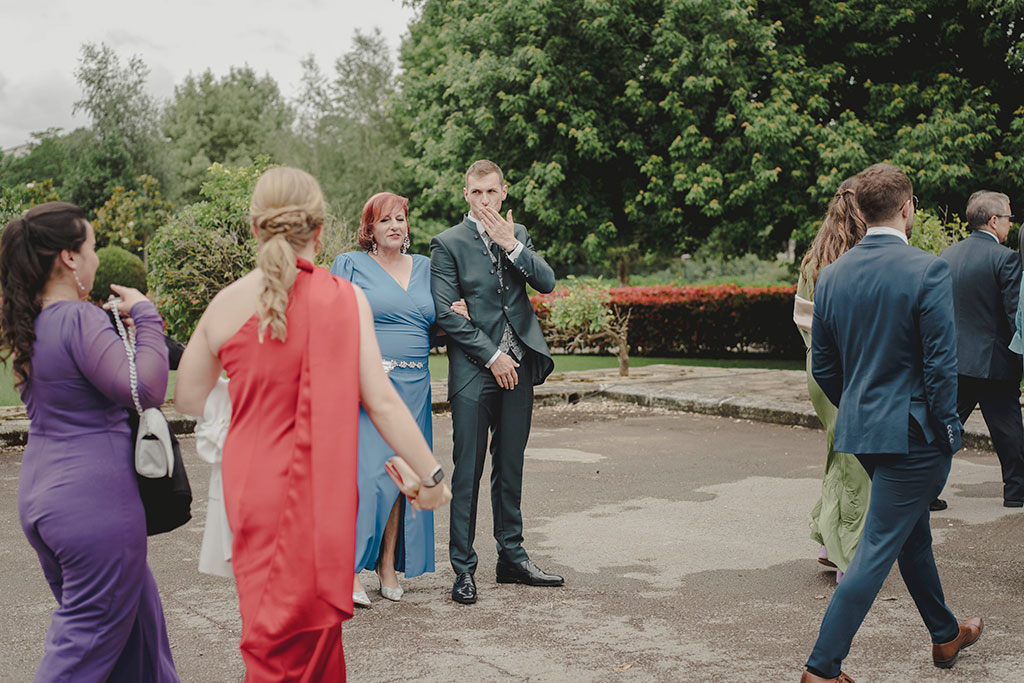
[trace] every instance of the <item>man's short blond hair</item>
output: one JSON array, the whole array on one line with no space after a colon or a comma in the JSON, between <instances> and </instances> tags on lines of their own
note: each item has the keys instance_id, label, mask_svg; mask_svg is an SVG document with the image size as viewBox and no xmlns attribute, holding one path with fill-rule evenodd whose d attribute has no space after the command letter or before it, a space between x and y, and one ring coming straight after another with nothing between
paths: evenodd
<instances>
[{"instance_id":1,"label":"man's short blond hair","mask_svg":"<svg viewBox=\"0 0 1024 683\"><path fill-rule=\"evenodd\" d=\"M498 174L500 184L504 185L505 181L502 169L495 163L490 160L482 159L474 162L468 169L465 176L466 188L469 184L469 178L473 176L485 176L494 173Z\"/></svg>"}]
</instances>

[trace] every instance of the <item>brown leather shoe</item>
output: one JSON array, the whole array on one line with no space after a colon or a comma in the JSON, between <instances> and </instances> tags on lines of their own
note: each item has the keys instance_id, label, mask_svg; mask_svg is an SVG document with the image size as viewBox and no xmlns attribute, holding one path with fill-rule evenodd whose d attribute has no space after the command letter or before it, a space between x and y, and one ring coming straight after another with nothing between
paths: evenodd
<instances>
[{"instance_id":1,"label":"brown leather shoe","mask_svg":"<svg viewBox=\"0 0 1024 683\"><path fill-rule=\"evenodd\" d=\"M967 620L959 625L959 634L954 640L941 644L933 644L932 653L934 665L937 667L947 669L953 666L961 650L972 645L981 637L984 626L982 617L975 617Z\"/></svg>"},{"instance_id":2,"label":"brown leather shoe","mask_svg":"<svg viewBox=\"0 0 1024 683\"><path fill-rule=\"evenodd\" d=\"M808 671L804 671L799 683L855 683L851 678L844 673L841 672L837 678L829 679L822 678L813 674Z\"/></svg>"}]
</instances>

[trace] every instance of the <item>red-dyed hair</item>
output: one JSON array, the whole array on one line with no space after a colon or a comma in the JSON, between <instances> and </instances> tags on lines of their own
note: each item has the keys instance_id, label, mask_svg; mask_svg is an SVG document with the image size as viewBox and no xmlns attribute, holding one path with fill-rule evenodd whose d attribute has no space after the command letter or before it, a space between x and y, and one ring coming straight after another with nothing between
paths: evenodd
<instances>
[{"instance_id":1,"label":"red-dyed hair","mask_svg":"<svg viewBox=\"0 0 1024 683\"><path fill-rule=\"evenodd\" d=\"M373 247L372 226L384 216L391 213L396 205L400 206L405 216L408 230L408 199L389 192L380 192L368 199L363 208L362 213L361 223L357 233L357 243L361 249L369 250Z\"/></svg>"}]
</instances>

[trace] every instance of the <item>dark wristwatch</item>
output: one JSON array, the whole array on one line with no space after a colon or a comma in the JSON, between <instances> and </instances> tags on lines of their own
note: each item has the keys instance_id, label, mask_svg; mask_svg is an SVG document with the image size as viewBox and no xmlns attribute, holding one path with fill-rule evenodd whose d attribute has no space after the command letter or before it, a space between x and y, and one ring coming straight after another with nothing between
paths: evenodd
<instances>
[{"instance_id":1,"label":"dark wristwatch","mask_svg":"<svg viewBox=\"0 0 1024 683\"><path fill-rule=\"evenodd\" d=\"M421 482L422 487L432 488L441 482L444 478L444 473L442 468L439 464L427 479Z\"/></svg>"}]
</instances>

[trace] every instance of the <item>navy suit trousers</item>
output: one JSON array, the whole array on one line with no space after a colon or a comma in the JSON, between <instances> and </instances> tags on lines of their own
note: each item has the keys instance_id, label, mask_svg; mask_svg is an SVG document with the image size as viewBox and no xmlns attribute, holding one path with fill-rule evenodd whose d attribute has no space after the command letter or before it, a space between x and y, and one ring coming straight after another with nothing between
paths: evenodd
<instances>
[{"instance_id":1,"label":"navy suit trousers","mask_svg":"<svg viewBox=\"0 0 1024 683\"><path fill-rule=\"evenodd\" d=\"M480 480L484 470L490 432L491 476L491 493L493 532L499 557L516 564L529 558L522 546L523 534L521 498L525 451L531 426L534 388L530 380L531 366L536 357L529 353L517 370L520 382L511 390L501 389L490 370L483 370L458 393L451 398L454 467L451 486L449 554L454 573L475 573L478 561L474 546Z\"/></svg>"},{"instance_id":2,"label":"navy suit trousers","mask_svg":"<svg viewBox=\"0 0 1024 683\"><path fill-rule=\"evenodd\" d=\"M1019 400L1021 394L1018 382L976 378L958 375L958 410L962 424L966 422L968 418L979 403L1001 466L1003 482L1003 499L1011 501L1024 501L1024 428Z\"/></svg>"},{"instance_id":3,"label":"navy suit trousers","mask_svg":"<svg viewBox=\"0 0 1024 683\"><path fill-rule=\"evenodd\" d=\"M894 564L898 561L900 573L935 644L951 641L959 634L958 621L946 605L932 550L929 504L941 491L949 473L952 457L938 442L926 444L920 428L911 418L909 430L910 443L908 455L857 455L872 480L869 507L861 539L851 564L838 586L825 613L817 641L806 666L812 672L827 679L838 676L853 639Z\"/></svg>"}]
</instances>

